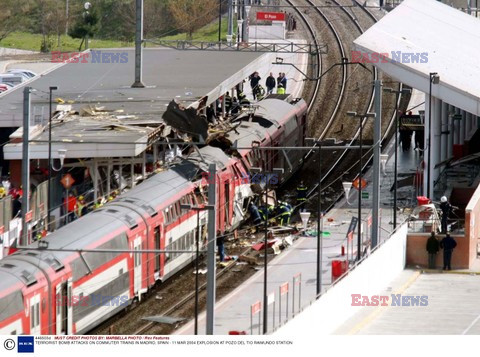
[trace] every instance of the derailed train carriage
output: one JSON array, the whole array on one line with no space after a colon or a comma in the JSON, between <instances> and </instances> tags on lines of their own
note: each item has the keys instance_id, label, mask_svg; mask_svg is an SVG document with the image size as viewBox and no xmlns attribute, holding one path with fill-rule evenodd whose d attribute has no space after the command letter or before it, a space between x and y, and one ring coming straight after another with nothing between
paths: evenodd
<instances>
[{"instance_id":1,"label":"derailed train carriage","mask_svg":"<svg viewBox=\"0 0 480 357\"><path fill-rule=\"evenodd\" d=\"M83 334L142 297L157 281L164 281L194 260L195 255L190 253L131 253L137 250L194 250L195 234L197 226L196 212L179 209L181 204L206 205L207 181L201 177L208 171L209 163L215 163L217 168L216 187L217 191L216 216L217 232L222 233L234 229L244 220L249 198L253 195L247 178L251 167L261 167L268 171L275 167L285 169L280 181L288 179L302 163L300 151L276 150L253 150L248 148L254 146L303 146L307 105L303 100L264 99L253 112L242 114L233 121L234 129L225 134L222 141L214 139L164 171L154 175L115 200L48 235L41 243L52 250L21 250L0 261L0 334ZM208 212L200 212L201 243L206 241ZM39 247L37 241L32 247Z\"/></svg>"}]
</instances>

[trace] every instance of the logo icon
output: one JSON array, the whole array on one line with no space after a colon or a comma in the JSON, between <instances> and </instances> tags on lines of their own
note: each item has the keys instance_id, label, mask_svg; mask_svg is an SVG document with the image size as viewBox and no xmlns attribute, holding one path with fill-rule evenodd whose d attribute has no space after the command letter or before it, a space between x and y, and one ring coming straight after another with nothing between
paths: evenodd
<instances>
[{"instance_id":1,"label":"logo icon","mask_svg":"<svg viewBox=\"0 0 480 357\"><path fill-rule=\"evenodd\" d=\"M4 348L7 350L13 350L15 347L15 341L12 339L8 339L4 341Z\"/></svg>"},{"instance_id":2,"label":"logo icon","mask_svg":"<svg viewBox=\"0 0 480 357\"><path fill-rule=\"evenodd\" d=\"M18 352L21 353L33 353L34 351L34 337L32 336L18 336Z\"/></svg>"}]
</instances>

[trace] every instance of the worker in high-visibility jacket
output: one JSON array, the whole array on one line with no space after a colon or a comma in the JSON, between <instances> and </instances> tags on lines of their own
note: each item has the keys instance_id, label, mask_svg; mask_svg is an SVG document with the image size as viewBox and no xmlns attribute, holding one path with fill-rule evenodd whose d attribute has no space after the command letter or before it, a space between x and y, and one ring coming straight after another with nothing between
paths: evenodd
<instances>
[{"instance_id":1,"label":"worker in high-visibility jacket","mask_svg":"<svg viewBox=\"0 0 480 357\"><path fill-rule=\"evenodd\" d=\"M285 89L281 83L279 83L277 87L277 94L283 94L287 93L285 91Z\"/></svg>"},{"instance_id":2,"label":"worker in high-visibility jacket","mask_svg":"<svg viewBox=\"0 0 480 357\"><path fill-rule=\"evenodd\" d=\"M254 91L255 91L257 101L259 101L263 99L265 95L265 89L259 84L255 87Z\"/></svg>"},{"instance_id":3,"label":"worker in high-visibility jacket","mask_svg":"<svg viewBox=\"0 0 480 357\"><path fill-rule=\"evenodd\" d=\"M226 92L225 97L224 95L225 106L225 110L227 114L229 114L232 108L232 98L229 93L230 92Z\"/></svg>"},{"instance_id":4,"label":"worker in high-visibility jacket","mask_svg":"<svg viewBox=\"0 0 480 357\"><path fill-rule=\"evenodd\" d=\"M103 206L103 200L100 196L97 200L97 202L95 203L93 208L94 210L99 208Z\"/></svg>"},{"instance_id":5,"label":"worker in high-visibility jacket","mask_svg":"<svg viewBox=\"0 0 480 357\"><path fill-rule=\"evenodd\" d=\"M76 213L77 217L80 217L86 214L87 209L84 197L79 195L77 203L77 208Z\"/></svg>"},{"instance_id":6,"label":"worker in high-visibility jacket","mask_svg":"<svg viewBox=\"0 0 480 357\"><path fill-rule=\"evenodd\" d=\"M250 101L247 98L244 93L240 93L239 96L239 103L241 107L249 106L250 105Z\"/></svg>"},{"instance_id":7,"label":"worker in high-visibility jacket","mask_svg":"<svg viewBox=\"0 0 480 357\"><path fill-rule=\"evenodd\" d=\"M280 225L285 226L289 225L293 209L291 205L289 203L285 202L279 202L279 205L277 211L279 216L280 224Z\"/></svg>"},{"instance_id":8,"label":"worker in high-visibility jacket","mask_svg":"<svg viewBox=\"0 0 480 357\"><path fill-rule=\"evenodd\" d=\"M301 181L299 185L298 185L296 189L297 195L297 205L303 205L305 201L306 203L307 197L307 187L305 186L303 181Z\"/></svg>"}]
</instances>

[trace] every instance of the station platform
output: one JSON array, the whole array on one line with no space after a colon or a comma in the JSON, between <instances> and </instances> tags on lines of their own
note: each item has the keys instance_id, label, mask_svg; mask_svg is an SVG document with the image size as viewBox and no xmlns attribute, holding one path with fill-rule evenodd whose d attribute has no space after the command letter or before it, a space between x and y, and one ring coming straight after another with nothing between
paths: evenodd
<instances>
[{"instance_id":1,"label":"station platform","mask_svg":"<svg viewBox=\"0 0 480 357\"><path fill-rule=\"evenodd\" d=\"M407 269L392 282L387 289L378 293L378 295L390 296L392 294L400 294L404 296L423 297L424 306L374 306L364 307L356 314L333 333L339 335L476 335L480 335L480 307L478 303L480 296L480 270L474 271L452 271L444 272L415 270Z\"/></svg>"}]
</instances>

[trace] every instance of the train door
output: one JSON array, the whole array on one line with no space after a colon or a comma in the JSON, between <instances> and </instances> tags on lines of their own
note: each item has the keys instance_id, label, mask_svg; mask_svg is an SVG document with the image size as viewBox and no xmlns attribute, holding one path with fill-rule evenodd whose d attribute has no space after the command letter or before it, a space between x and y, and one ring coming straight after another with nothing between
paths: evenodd
<instances>
[{"instance_id":1,"label":"train door","mask_svg":"<svg viewBox=\"0 0 480 357\"><path fill-rule=\"evenodd\" d=\"M73 331L73 310L72 297L73 299L72 291L72 287L73 283L72 282L72 278L69 278L67 284L67 315L66 323L67 329L67 334L71 335L71 334L75 333Z\"/></svg>"},{"instance_id":2,"label":"train door","mask_svg":"<svg viewBox=\"0 0 480 357\"><path fill-rule=\"evenodd\" d=\"M160 232L161 232L160 226L156 226L154 229L154 238L155 250L160 250L161 248L161 236ZM161 265L161 254L159 253L155 253L155 260L154 258L155 264L155 272L159 272Z\"/></svg>"},{"instance_id":3,"label":"train door","mask_svg":"<svg viewBox=\"0 0 480 357\"><path fill-rule=\"evenodd\" d=\"M224 183L224 187L225 205L225 229L228 230L231 224L230 215L230 185L228 180L227 179Z\"/></svg>"},{"instance_id":4,"label":"train door","mask_svg":"<svg viewBox=\"0 0 480 357\"><path fill-rule=\"evenodd\" d=\"M56 290L56 335L67 335L67 323L68 313L67 309L69 304L67 298L67 285L68 284L65 283L57 285Z\"/></svg>"},{"instance_id":5,"label":"train door","mask_svg":"<svg viewBox=\"0 0 480 357\"><path fill-rule=\"evenodd\" d=\"M142 276L141 265L141 253L137 253L141 248L141 237L137 237L134 241L134 294L136 295L139 291L141 288L141 280Z\"/></svg>"},{"instance_id":6,"label":"train door","mask_svg":"<svg viewBox=\"0 0 480 357\"><path fill-rule=\"evenodd\" d=\"M40 300L40 294L37 294L30 298L30 334L35 335L40 334L41 329L40 322L41 310L40 312L41 307Z\"/></svg>"}]
</instances>

